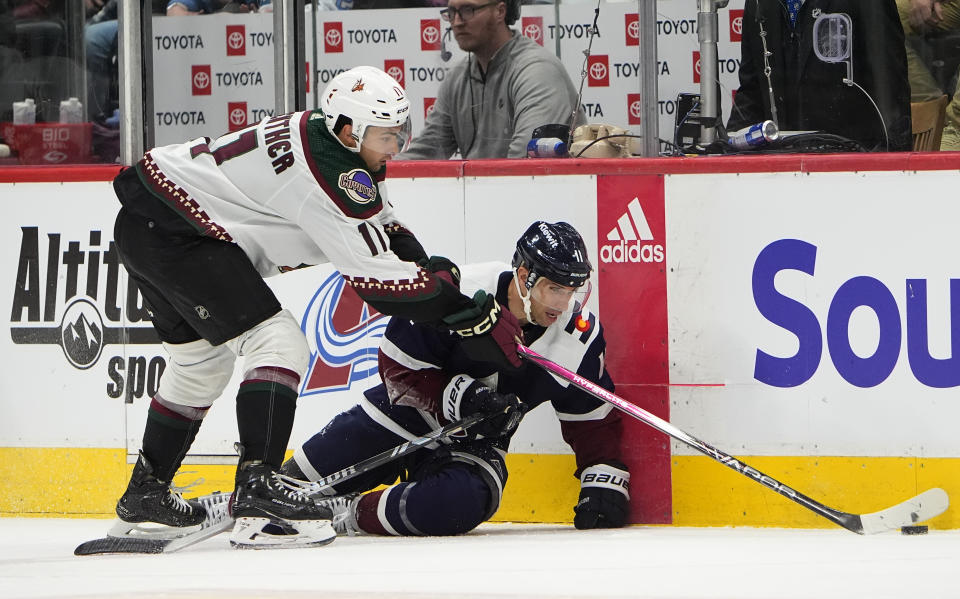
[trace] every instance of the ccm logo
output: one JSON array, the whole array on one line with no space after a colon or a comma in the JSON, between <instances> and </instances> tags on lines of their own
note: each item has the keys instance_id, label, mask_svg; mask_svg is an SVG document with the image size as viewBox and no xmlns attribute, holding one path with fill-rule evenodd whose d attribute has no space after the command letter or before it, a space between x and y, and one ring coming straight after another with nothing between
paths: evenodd
<instances>
[{"instance_id":1,"label":"ccm logo","mask_svg":"<svg viewBox=\"0 0 960 599\"><path fill-rule=\"evenodd\" d=\"M484 334L490 330L497 321L497 314L499 307L495 302L489 313L480 323L472 327L456 330L455 332L462 337L469 337Z\"/></svg>"}]
</instances>

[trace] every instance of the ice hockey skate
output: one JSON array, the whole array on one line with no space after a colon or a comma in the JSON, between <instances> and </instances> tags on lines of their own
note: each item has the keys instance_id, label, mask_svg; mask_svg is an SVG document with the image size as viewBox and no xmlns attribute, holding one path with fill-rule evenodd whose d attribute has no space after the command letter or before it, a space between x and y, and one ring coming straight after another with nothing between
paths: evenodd
<instances>
[{"instance_id":1,"label":"ice hockey skate","mask_svg":"<svg viewBox=\"0 0 960 599\"><path fill-rule=\"evenodd\" d=\"M319 498L315 500L318 505L329 509L332 513L332 526L338 535L342 535L353 536L362 535L363 531L359 528L356 517L356 507L362 494L357 493L343 495Z\"/></svg>"},{"instance_id":2,"label":"ice hockey skate","mask_svg":"<svg viewBox=\"0 0 960 599\"><path fill-rule=\"evenodd\" d=\"M268 464L253 462L242 467L238 472L236 488L231 509L235 522L230 540L233 547L244 549L296 548L327 545L337 537L331 521L332 513L328 507L318 505L308 494L311 484L278 473Z\"/></svg>"},{"instance_id":3,"label":"ice hockey skate","mask_svg":"<svg viewBox=\"0 0 960 599\"><path fill-rule=\"evenodd\" d=\"M135 536L158 539L170 539L180 537L200 530L206 515L206 508L196 500L185 500L177 489L168 482L156 479L152 464L141 452L126 490L117 503L116 510L118 519L108 532L108 536L115 537Z\"/></svg>"},{"instance_id":4,"label":"ice hockey skate","mask_svg":"<svg viewBox=\"0 0 960 599\"><path fill-rule=\"evenodd\" d=\"M229 515L228 504L231 494L215 493L199 497L194 500L204 507L206 514L205 518L197 530L171 538L163 538L155 536L147 536L135 533L122 536L108 536L81 543L73 553L78 556L91 555L128 553L145 554L172 553L193 545L227 530L233 526L233 518Z\"/></svg>"}]
</instances>

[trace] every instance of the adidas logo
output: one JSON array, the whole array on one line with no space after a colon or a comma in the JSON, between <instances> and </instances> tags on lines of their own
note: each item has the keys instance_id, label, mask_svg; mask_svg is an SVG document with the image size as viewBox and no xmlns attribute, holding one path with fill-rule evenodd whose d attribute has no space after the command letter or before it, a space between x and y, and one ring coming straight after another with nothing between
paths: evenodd
<instances>
[{"instance_id":1,"label":"adidas logo","mask_svg":"<svg viewBox=\"0 0 960 599\"><path fill-rule=\"evenodd\" d=\"M601 247L600 256L602 263L622 263L631 262L640 263L663 262L665 255L664 247L660 244L652 243L654 238L638 198L636 197L627 205L627 211L618 218L617 225L607 235L607 243Z\"/></svg>"}]
</instances>

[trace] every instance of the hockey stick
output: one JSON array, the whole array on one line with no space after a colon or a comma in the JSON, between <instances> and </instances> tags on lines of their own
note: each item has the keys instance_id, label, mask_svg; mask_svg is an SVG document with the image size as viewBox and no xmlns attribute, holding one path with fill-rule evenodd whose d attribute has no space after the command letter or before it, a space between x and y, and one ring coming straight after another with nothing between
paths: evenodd
<instances>
[{"instance_id":1,"label":"hockey stick","mask_svg":"<svg viewBox=\"0 0 960 599\"><path fill-rule=\"evenodd\" d=\"M663 433L684 443L720 463L835 523L857 534L872 534L889 530L893 530L935 517L947 509L949 502L946 492L939 488L933 488L894 506L870 514L852 514L829 507L789 487L775 479L675 427L668 422L628 402L615 394L542 356L522 344L518 344L518 351L522 357L564 380Z\"/></svg>"},{"instance_id":2,"label":"hockey stick","mask_svg":"<svg viewBox=\"0 0 960 599\"><path fill-rule=\"evenodd\" d=\"M155 538L139 536L108 536L83 542L74 550L76 556L115 553L153 554L164 553L173 553L230 529L234 522L228 511L228 504L231 494L216 492L196 498L206 510L206 516L200 529L174 538Z\"/></svg>"},{"instance_id":3,"label":"hockey stick","mask_svg":"<svg viewBox=\"0 0 960 599\"><path fill-rule=\"evenodd\" d=\"M483 420L501 414L497 413L476 413L429 432L422 436L418 437L340 470L312 483L307 492L312 495L318 494L336 484L342 482L413 452L435 441L461 432Z\"/></svg>"},{"instance_id":4,"label":"hockey stick","mask_svg":"<svg viewBox=\"0 0 960 599\"><path fill-rule=\"evenodd\" d=\"M111 553L155 554L175 552L230 529L234 522L225 508L231 494L217 493L197 498L207 510L207 516L199 530L171 539L148 538L135 536L105 537L81 543L74 551L75 555L93 555ZM400 457L407 455L435 441L461 432L472 426L497 414L477 413L432 431L380 453L309 484L304 491L311 495L317 494L333 485L353 478Z\"/></svg>"}]
</instances>

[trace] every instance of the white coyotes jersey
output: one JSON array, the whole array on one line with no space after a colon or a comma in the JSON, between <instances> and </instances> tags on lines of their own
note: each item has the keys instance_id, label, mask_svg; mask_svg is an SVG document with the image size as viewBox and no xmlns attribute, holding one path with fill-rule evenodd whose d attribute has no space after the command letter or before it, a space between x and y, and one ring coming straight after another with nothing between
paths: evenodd
<instances>
[{"instance_id":1,"label":"white coyotes jersey","mask_svg":"<svg viewBox=\"0 0 960 599\"><path fill-rule=\"evenodd\" d=\"M418 280L418 266L401 260L391 251L384 226L398 224L384 195L384 185L367 170L359 156L343 148L326 130L320 111L295 113L266 118L260 123L213 140L199 138L186 143L156 148L148 152L138 166L146 185L206 235L235 243L243 249L261 275L267 277L298 267L330 262L355 285L371 279L401 284Z\"/></svg>"}]
</instances>

